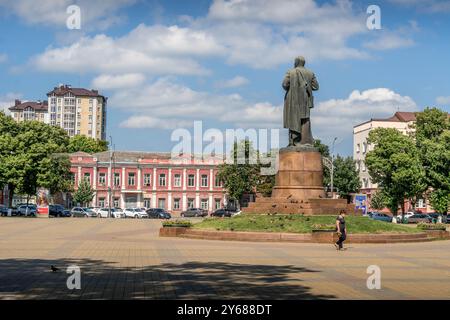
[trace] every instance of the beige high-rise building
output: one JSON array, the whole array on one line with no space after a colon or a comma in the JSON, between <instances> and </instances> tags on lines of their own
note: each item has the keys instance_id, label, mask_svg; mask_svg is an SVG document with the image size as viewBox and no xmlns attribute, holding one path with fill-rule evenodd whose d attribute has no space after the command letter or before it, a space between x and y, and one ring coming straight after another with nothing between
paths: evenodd
<instances>
[{"instance_id":1,"label":"beige high-rise building","mask_svg":"<svg viewBox=\"0 0 450 320\"><path fill-rule=\"evenodd\" d=\"M48 108L47 101L25 101L23 102L19 100L15 100L15 105L9 108L11 115L15 121L20 122L30 120L35 120L41 122L48 123Z\"/></svg>"},{"instance_id":2,"label":"beige high-rise building","mask_svg":"<svg viewBox=\"0 0 450 320\"><path fill-rule=\"evenodd\" d=\"M79 135L83 135L97 139L106 140L106 110L107 98L99 94L97 90L90 90L82 88L73 88L69 85L61 85L48 93L48 110L49 124L61 127L67 132L69 136Z\"/></svg>"}]
</instances>

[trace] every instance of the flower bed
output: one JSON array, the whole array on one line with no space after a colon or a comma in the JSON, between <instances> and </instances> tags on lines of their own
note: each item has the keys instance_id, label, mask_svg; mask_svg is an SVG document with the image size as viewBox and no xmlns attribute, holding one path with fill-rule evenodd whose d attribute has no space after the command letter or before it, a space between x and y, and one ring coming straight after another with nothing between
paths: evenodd
<instances>
[{"instance_id":1,"label":"flower bed","mask_svg":"<svg viewBox=\"0 0 450 320\"><path fill-rule=\"evenodd\" d=\"M172 221L166 221L162 222L162 225L164 228L169 227L180 227L189 228L193 225L192 224L190 221L184 220L176 220Z\"/></svg>"},{"instance_id":2,"label":"flower bed","mask_svg":"<svg viewBox=\"0 0 450 320\"><path fill-rule=\"evenodd\" d=\"M417 228L423 230L441 230L445 231L446 229L446 225L442 223L422 223L424 222L417 224Z\"/></svg>"}]
</instances>

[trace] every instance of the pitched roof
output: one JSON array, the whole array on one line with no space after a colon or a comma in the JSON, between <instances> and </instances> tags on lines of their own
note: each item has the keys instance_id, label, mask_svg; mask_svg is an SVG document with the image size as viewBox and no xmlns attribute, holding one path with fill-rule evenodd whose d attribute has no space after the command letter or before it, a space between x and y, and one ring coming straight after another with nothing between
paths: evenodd
<instances>
[{"instance_id":1,"label":"pitched roof","mask_svg":"<svg viewBox=\"0 0 450 320\"><path fill-rule=\"evenodd\" d=\"M380 119L371 119L371 121L378 121L397 122L406 122L415 121L416 119L415 112L402 112L398 111L400 112L396 112L392 117Z\"/></svg>"},{"instance_id":2,"label":"pitched roof","mask_svg":"<svg viewBox=\"0 0 450 320\"><path fill-rule=\"evenodd\" d=\"M136 162L140 159L170 159L172 154L168 153L158 152L150 152L128 151L114 151L114 158L116 162ZM92 155L97 158L99 162L105 162L109 161L110 157L110 152L108 151L96 153Z\"/></svg>"},{"instance_id":3,"label":"pitched roof","mask_svg":"<svg viewBox=\"0 0 450 320\"><path fill-rule=\"evenodd\" d=\"M15 100L15 105L10 107L9 110L12 111L21 111L28 107L30 107L34 109L34 111L40 111L47 112L48 110L48 102L46 101L28 101L22 102L19 100Z\"/></svg>"},{"instance_id":4,"label":"pitched roof","mask_svg":"<svg viewBox=\"0 0 450 320\"><path fill-rule=\"evenodd\" d=\"M75 96L81 96L98 97L102 97L106 99L105 97L99 94L97 90L91 90L83 88L74 88L68 85L61 85L63 86L56 87L51 91L47 93L47 97L53 94L57 96L63 96L67 94L67 93L71 93Z\"/></svg>"}]
</instances>

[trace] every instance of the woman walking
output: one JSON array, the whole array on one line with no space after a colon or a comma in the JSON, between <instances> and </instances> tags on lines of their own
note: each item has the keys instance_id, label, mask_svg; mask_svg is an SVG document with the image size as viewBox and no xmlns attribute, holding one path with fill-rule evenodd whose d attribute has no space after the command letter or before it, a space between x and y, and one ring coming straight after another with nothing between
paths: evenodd
<instances>
[{"instance_id":1,"label":"woman walking","mask_svg":"<svg viewBox=\"0 0 450 320\"><path fill-rule=\"evenodd\" d=\"M335 244L336 249L338 250L342 250L343 248L343 243L346 239L346 236L347 232L345 218L346 212L345 210L341 210L339 215L336 219L336 230L339 238L337 242Z\"/></svg>"}]
</instances>

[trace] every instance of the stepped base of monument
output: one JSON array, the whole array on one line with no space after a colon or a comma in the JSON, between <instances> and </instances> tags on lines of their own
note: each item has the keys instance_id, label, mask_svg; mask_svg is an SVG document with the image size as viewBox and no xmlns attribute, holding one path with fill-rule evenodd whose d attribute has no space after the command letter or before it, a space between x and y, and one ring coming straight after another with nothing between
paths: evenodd
<instances>
[{"instance_id":1,"label":"stepped base of monument","mask_svg":"<svg viewBox=\"0 0 450 320\"><path fill-rule=\"evenodd\" d=\"M355 214L355 204L348 204L346 199L313 198L306 200L297 200L292 198L262 197L261 198L257 198L255 202L251 202L248 207L242 209L242 213L253 214L292 214L315 215L337 215L342 210L346 210L347 214Z\"/></svg>"}]
</instances>

